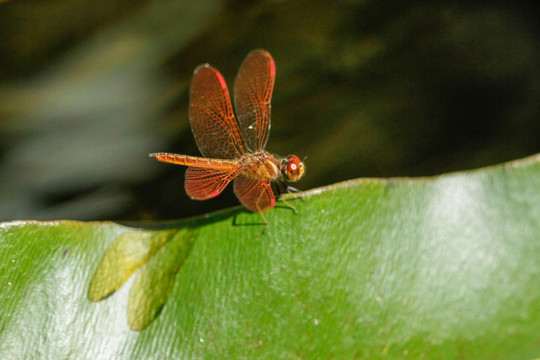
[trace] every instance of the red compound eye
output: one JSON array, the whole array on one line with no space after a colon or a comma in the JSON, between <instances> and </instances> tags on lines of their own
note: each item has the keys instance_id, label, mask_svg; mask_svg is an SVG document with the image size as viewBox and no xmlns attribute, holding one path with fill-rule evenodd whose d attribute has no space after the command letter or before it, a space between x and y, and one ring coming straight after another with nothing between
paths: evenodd
<instances>
[{"instance_id":1,"label":"red compound eye","mask_svg":"<svg viewBox=\"0 0 540 360\"><path fill-rule=\"evenodd\" d=\"M289 172L293 172L297 171L298 167L297 163L293 162L290 162L287 164L287 168Z\"/></svg>"}]
</instances>

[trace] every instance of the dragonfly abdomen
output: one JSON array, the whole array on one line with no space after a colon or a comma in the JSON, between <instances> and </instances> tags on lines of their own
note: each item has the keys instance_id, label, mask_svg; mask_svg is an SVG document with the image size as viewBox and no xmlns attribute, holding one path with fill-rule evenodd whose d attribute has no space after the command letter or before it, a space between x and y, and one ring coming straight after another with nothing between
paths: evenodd
<instances>
[{"instance_id":1,"label":"dragonfly abdomen","mask_svg":"<svg viewBox=\"0 0 540 360\"><path fill-rule=\"evenodd\" d=\"M238 165L238 161L233 159L230 160L226 159L215 159L170 153L154 153L149 156L161 162L170 163L180 165L197 167L202 168L208 168L218 170L230 170L236 168Z\"/></svg>"}]
</instances>

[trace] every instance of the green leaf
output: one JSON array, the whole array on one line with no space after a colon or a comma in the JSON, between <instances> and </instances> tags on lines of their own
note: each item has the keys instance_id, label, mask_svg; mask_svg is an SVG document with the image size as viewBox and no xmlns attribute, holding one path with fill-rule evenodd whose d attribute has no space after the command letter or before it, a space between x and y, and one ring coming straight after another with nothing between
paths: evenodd
<instances>
[{"instance_id":1,"label":"green leaf","mask_svg":"<svg viewBox=\"0 0 540 360\"><path fill-rule=\"evenodd\" d=\"M46 222L13 222L0 224L0 359L40 358L161 359L165 358L362 359L532 359L540 355L540 155L519 161L474 171L417 179L365 179L353 180L303 193L304 201L291 199L300 214L296 215L281 202L266 216L270 224L265 234L261 216L234 209L172 223L130 226L112 223Z\"/></svg>"}]
</instances>

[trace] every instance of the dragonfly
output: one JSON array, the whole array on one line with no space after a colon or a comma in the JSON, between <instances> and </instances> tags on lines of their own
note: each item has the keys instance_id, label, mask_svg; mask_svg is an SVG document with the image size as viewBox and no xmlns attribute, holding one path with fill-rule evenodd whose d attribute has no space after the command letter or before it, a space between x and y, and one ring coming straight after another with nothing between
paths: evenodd
<instances>
[{"instance_id":1,"label":"dragonfly","mask_svg":"<svg viewBox=\"0 0 540 360\"><path fill-rule=\"evenodd\" d=\"M219 195L232 180L234 192L241 204L251 211L259 213L268 226L268 222L263 213L273 209L276 201L271 185L272 181L295 182L302 178L305 172L305 166L298 156L292 155L282 158L268 153L265 149L271 126L271 98L274 86L276 71L275 63L269 52L259 49L249 53L240 68L234 83L234 112L226 82L218 70L208 64L199 65L194 72L190 93L189 120L195 140L203 157L161 152L148 155L161 162L188 166L185 177L185 188L188 195L194 200L206 200Z\"/></svg>"}]
</instances>

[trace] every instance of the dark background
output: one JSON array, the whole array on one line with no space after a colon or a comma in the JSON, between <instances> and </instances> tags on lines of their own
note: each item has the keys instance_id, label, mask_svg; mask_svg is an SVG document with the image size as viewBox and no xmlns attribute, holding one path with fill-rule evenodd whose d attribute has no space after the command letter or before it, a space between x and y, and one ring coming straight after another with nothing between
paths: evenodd
<instances>
[{"instance_id":1,"label":"dark background","mask_svg":"<svg viewBox=\"0 0 540 360\"><path fill-rule=\"evenodd\" d=\"M277 77L272 104L272 130L266 150L283 156L293 153L306 158L307 174L297 187L307 189L357 177L423 176L490 165L529 155L540 151L540 61L538 7L533 1L468 2L372 1L113 1L52 0L48 1L7 1L0 4L0 220L25 219L172 219L198 214L238 204L230 188L217 198L203 202L189 200L183 189L185 168L154 162L147 153L162 151L199 155L188 124L188 90L194 67L209 62L222 72L231 87L239 66L250 50L261 47L271 52L277 64Z\"/></svg>"}]
</instances>

